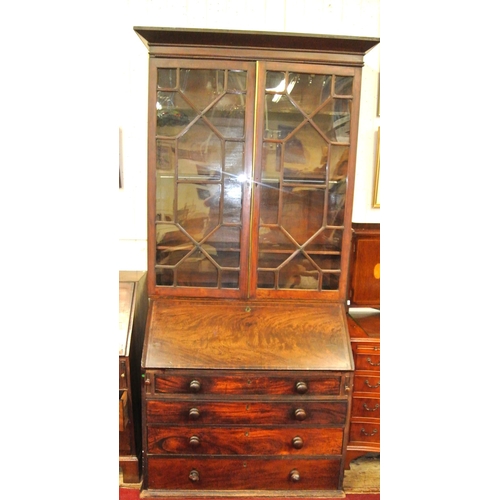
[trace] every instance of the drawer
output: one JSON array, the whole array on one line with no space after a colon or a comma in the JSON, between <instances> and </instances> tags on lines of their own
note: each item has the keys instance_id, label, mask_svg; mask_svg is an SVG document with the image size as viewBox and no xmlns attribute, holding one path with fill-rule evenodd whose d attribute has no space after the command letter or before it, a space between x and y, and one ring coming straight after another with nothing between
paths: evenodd
<instances>
[{"instance_id":1,"label":"drawer","mask_svg":"<svg viewBox=\"0 0 500 500\"><path fill-rule=\"evenodd\" d=\"M356 353L354 357L354 365L356 368L356 370L367 370L380 371L380 354L374 354Z\"/></svg>"},{"instance_id":2,"label":"drawer","mask_svg":"<svg viewBox=\"0 0 500 500\"><path fill-rule=\"evenodd\" d=\"M343 428L312 428L288 427L279 429L271 428L231 427L227 428L215 427L181 427L149 426L147 432L147 452L153 454L185 454L208 455L336 455L342 454Z\"/></svg>"},{"instance_id":3,"label":"drawer","mask_svg":"<svg viewBox=\"0 0 500 500\"><path fill-rule=\"evenodd\" d=\"M128 395L126 390L120 390L119 393L119 431L124 431L127 425L129 420L128 415Z\"/></svg>"},{"instance_id":4,"label":"drawer","mask_svg":"<svg viewBox=\"0 0 500 500\"><path fill-rule=\"evenodd\" d=\"M234 458L228 457L213 458L195 457L176 458L172 457L149 457L148 464L148 489L220 490L224 489L273 490L299 490L338 489L340 458L324 459L308 459L280 458L272 459L257 457Z\"/></svg>"},{"instance_id":5,"label":"drawer","mask_svg":"<svg viewBox=\"0 0 500 500\"><path fill-rule=\"evenodd\" d=\"M207 374L188 374L171 371L167 374L148 373L147 377L150 383L155 382L150 393L155 394L188 394L211 395L291 395L340 395L341 375L328 373L316 374L297 372L288 372L284 375L267 372L235 372L231 373L211 372Z\"/></svg>"},{"instance_id":6,"label":"drawer","mask_svg":"<svg viewBox=\"0 0 500 500\"><path fill-rule=\"evenodd\" d=\"M146 417L148 423L166 423L182 425L188 423L193 423L198 425L209 424L224 425L228 424L277 425L297 425L298 423L320 425L342 425L346 423L347 407L347 400L338 401L312 400L281 402L238 401L226 402L217 402L202 400L169 401L163 400L148 400L146 404Z\"/></svg>"},{"instance_id":7,"label":"drawer","mask_svg":"<svg viewBox=\"0 0 500 500\"><path fill-rule=\"evenodd\" d=\"M352 400L352 408L351 417L378 418L380 418L380 398L373 398L361 397L361 398L354 396Z\"/></svg>"},{"instance_id":8,"label":"drawer","mask_svg":"<svg viewBox=\"0 0 500 500\"><path fill-rule=\"evenodd\" d=\"M380 394L380 374L379 373L372 375L356 374L354 377L354 392L365 392L369 393Z\"/></svg>"},{"instance_id":9,"label":"drawer","mask_svg":"<svg viewBox=\"0 0 500 500\"><path fill-rule=\"evenodd\" d=\"M380 443L380 422L351 422L349 437L349 442Z\"/></svg>"}]
</instances>

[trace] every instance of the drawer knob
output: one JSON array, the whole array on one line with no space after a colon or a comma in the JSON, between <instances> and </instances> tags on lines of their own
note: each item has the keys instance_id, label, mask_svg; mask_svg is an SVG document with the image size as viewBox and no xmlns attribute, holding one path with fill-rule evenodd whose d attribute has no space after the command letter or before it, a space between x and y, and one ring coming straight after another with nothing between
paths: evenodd
<instances>
[{"instance_id":1,"label":"drawer knob","mask_svg":"<svg viewBox=\"0 0 500 500\"><path fill-rule=\"evenodd\" d=\"M301 381L298 381L295 386L296 390L299 394L303 394L307 392L308 388L307 384L305 382Z\"/></svg>"},{"instance_id":2,"label":"drawer knob","mask_svg":"<svg viewBox=\"0 0 500 500\"><path fill-rule=\"evenodd\" d=\"M290 473L289 475L291 480L294 482L298 482L300 479L300 475L298 471L299 470L293 469Z\"/></svg>"},{"instance_id":3,"label":"drawer knob","mask_svg":"<svg viewBox=\"0 0 500 500\"><path fill-rule=\"evenodd\" d=\"M298 409L296 409L294 413L297 420L302 421L306 419L307 415L304 409L300 408Z\"/></svg>"},{"instance_id":4,"label":"drawer knob","mask_svg":"<svg viewBox=\"0 0 500 500\"><path fill-rule=\"evenodd\" d=\"M148 386L151 384L151 381L148 377L146 380L145 378L144 384Z\"/></svg>"},{"instance_id":5,"label":"drawer knob","mask_svg":"<svg viewBox=\"0 0 500 500\"><path fill-rule=\"evenodd\" d=\"M199 447L200 443L200 439L199 437L195 435L190 438L189 443L192 448L196 448Z\"/></svg>"},{"instance_id":6,"label":"drawer knob","mask_svg":"<svg viewBox=\"0 0 500 500\"><path fill-rule=\"evenodd\" d=\"M199 482L200 480L200 476L198 471L194 469L190 471L189 476L190 481L195 482Z\"/></svg>"},{"instance_id":7,"label":"drawer knob","mask_svg":"<svg viewBox=\"0 0 500 500\"><path fill-rule=\"evenodd\" d=\"M200 413L198 409L196 408L191 408L189 411L189 418L193 420L195 420L199 418L200 417Z\"/></svg>"},{"instance_id":8,"label":"drawer knob","mask_svg":"<svg viewBox=\"0 0 500 500\"><path fill-rule=\"evenodd\" d=\"M190 382L190 388L191 392L196 393L200 391L201 387L201 383L197 380L194 380Z\"/></svg>"},{"instance_id":9,"label":"drawer knob","mask_svg":"<svg viewBox=\"0 0 500 500\"><path fill-rule=\"evenodd\" d=\"M292 443L293 447L296 449L300 449L302 448L304 443L302 438L298 436L297 436L293 438Z\"/></svg>"}]
</instances>

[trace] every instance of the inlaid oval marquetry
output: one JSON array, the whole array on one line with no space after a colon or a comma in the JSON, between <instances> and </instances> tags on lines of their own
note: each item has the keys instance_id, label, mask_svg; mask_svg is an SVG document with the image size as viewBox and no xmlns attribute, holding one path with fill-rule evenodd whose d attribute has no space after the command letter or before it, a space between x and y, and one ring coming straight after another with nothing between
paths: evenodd
<instances>
[{"instance_id":1,"label":"inlaid oval marquetry","mask_svg":"<svg viewBox=\"0 0 500 500\"><path fill-rule=\"evenodd\" d=\"M376 279L380 279L380 263L377 263L374 267L373 274L375 278Z\"/></svg>"}]
</instances>

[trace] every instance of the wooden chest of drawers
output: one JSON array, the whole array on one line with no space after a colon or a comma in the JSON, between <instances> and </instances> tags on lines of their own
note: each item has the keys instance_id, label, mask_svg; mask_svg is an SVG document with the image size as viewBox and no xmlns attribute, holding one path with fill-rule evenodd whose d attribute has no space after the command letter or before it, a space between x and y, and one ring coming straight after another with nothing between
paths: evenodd
<instances>
[{"instance_id":1,"label":"wooden chest of drawers","mask_svg":"<svg viewBox=\"0 0 500 500\"><path fill-rule=\"evenodd\" d=\"M348 322L356 370L354 376L351 422L346 459L346 468L348 468L351 460L369 452L380 452L380 312L376 310L354 310L349 311Z\"/></svg>"},{"instance_id":2,"label":"wooden chest of drawers","mask_svg":"<svg viewBox=\"0 0 500 500\"><path fill-rule=\"evenodd\" d=\"M122 471L123 483L138 483L140 479L141 434L140 385L140 365L142 348L144 340L148 301L146 291L146 271L120 271L119 276L119 434L119 466Z\"/></svg>"},{"instance_id":3,"label":"wooden chest of drawers","mask_svg":"<svg viewBox=\"0 0 500 500\"><path fill-rule=\"evenodd\" d=\"M178 300L160 299L151 304L143 360L143 388L144 496L216 496L230 498L247 494L255 497L292 493L296 497L341 497L354 368L347 330L346 316L340 304L249 302L242 301Z\"/></svg>"}]
</instances>

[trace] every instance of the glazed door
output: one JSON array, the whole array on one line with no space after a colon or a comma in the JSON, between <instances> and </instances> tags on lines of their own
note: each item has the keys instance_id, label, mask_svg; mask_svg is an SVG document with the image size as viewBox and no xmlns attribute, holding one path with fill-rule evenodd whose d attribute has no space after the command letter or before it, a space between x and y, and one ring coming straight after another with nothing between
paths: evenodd
<instances>
[{"instance_id":1,"label":"glazed door","mask_svg":"<svg viewBox=\"0 0 500 500\"><path fill-rule=\"evenodd\" d=\"M350 229L345 223L350 220L350 208L354 184L347 182L354 170L358 106L359 74L355 68L275 63L267 62L258 65L257 134L255 186L255 207L253 223L252 268L251 290L259 297L314 298L322 297L339 299L345 295Z\"/></svg>"},{"instance_id":2,"label":"glazed door","mask_svg":"<svg viewBox=\"0 0 500 500\"><path fill-rule=\"evenodd\" d=\"M241 297L248 290L248 262L250 198L253 146L255 63L242 62L152 59L150 71L150 114L156 119L150 119L149 142L150 177L149 182L149 268L154 270L150 277L157 292L184 296Z\"/></svg>"}]
</instances>

